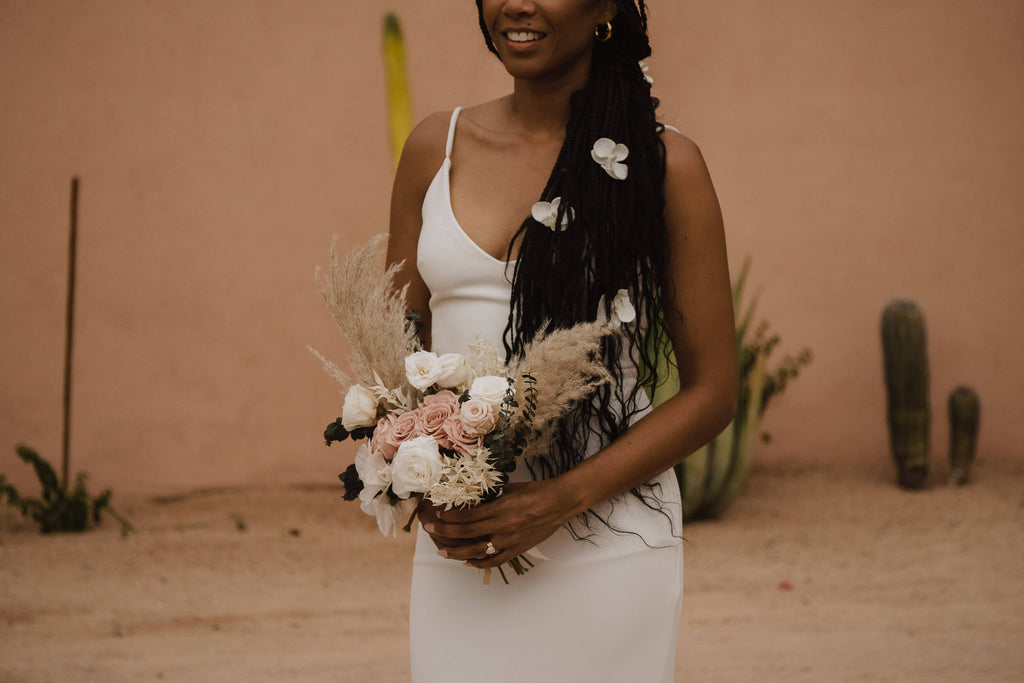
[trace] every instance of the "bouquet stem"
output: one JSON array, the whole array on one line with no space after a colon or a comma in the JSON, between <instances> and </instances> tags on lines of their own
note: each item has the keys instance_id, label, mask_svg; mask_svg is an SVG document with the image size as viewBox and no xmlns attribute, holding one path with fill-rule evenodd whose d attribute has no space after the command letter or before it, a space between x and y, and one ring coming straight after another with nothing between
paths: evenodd
<instances>
[{"instance_id":1,"label":"bouquet stem","mask_svg":"<svg viewBox=\"0 0 1024 683\"><path fill-rule=\"evenodd\" d=\"M411 532L412 525L417 516L419 508L418 504L413 510L407 522L403 528L402 526L402 530L407 533ZM418 502L422 502L423 494L415 494L411 497L418 499Z\"/></svg>"}]
</instances>

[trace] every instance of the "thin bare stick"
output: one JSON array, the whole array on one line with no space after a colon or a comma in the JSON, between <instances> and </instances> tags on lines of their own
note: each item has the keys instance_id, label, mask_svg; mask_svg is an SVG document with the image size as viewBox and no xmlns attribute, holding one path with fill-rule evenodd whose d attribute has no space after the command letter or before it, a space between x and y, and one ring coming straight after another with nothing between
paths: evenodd
<instances>
[{"instance_id":1,"label":"thin bare stick","mask_svg":"<svg viewBox=\"0 0 1024 683\"><path fill-rule=\"evenodd\" d=\"M66 306L66 339L64 365L63 423L62 434L62 486L67 489L69 482L69 451L70 429L71 387L71 375L73 332L76 260L77 223L78 211L79 179L76 175L71 182L70 221L69 252Z\"/></svg>"}]
</instances>

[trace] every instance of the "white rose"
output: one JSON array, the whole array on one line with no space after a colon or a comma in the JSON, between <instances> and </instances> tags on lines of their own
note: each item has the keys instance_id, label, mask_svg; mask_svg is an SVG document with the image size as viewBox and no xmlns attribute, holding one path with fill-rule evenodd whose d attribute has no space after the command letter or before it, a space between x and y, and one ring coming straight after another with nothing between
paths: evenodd
<instances>
[{"instance_id":1,"label":"white rose","mask_svg":"<svg viewBox=\"0 0 1024 683\"><path fill-rule=\"evenodd\" d=\"M488 434L495 427L497 416L495 410L488 402L481 399L471 398L461 404L459 417L466 433L473 436L480 436Z\"/></svg>"},{"instance_id":2,"label":"white rose","mask_svg":"<svg viewBox=\"0 0 1024 683\"><path fill-rule=\"evenodd\" d=\"M439 386L443 388L456 388L465 384L469 378L469 366L464 355L452 353L448 353L440 356L439 361L441 369L440 374L436 381Z\"/></svg>"},{"instance_id":3,"label":"white rose","mask_svg":"<svg viewBox=\"0 0 1024 683\"><path fill-rule=\"evenodd\" d=\"M363 492L367 492L367 495L375 495L388 487L392 479L392 469L379 450L371 450L367 444L363 443L356 452L355 465L357 473L364 486Z\"/></svg>"},{"instance_id":4,"label":"white rose","mask_svg":"<svg viewBox=\"0 0 1024 683\"><path fill-rule=\"evenodd\" d=\"M491 375L476 378L473 382L469 390L470 398L483 400L496 409L504 398L509 388L508 380L504 377Z\"/></svg>"},{"instance_id":5,"label":"white rose","mask_svg":"<svg viewBox=\"0 0 1024 683\"><path fill-rule=\"evenodd\" d=\"M408 381L416 388L422 391L436 383L441 375L442 370L440 360L434 353L425 351L418 351L405 358L405 370Z\"/></svg>"},{"instance_id":6,"label":"white rose","mask_svg":"<svg viewBox=\"0 0 1024 683\"><path fill-rule=\"evenodd\" d=\"M377 397L364 387L358 384L354 384L349 388L344 400L342 416L342 423L344 428L349 431L362 427L368 427L374 425L377 420Z\"/></svg>"},{"instance_id":7,"label":"white rose","mask_svg":"<svg viewBox=\"0 0 1024 683\"><path fill-rule=\"evenodd\" d=\"M392 463L392 490L399 498L408 498L411 493L424 493L439 482L443 469L438 443L431 436L421 436L402 442L399 446Z\"/></svg>"}]
</instances>

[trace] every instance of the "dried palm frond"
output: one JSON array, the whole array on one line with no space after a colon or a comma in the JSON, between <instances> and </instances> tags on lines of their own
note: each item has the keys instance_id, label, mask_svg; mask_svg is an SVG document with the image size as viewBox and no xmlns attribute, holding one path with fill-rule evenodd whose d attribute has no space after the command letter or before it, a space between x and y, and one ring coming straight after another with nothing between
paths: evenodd
<instances>
[{"instance_id":1,"label":"dried palm frond","mask_svg":"<svg viewBox=\"0 0 1024 683\"><path fill-rule=\"evenodd\" d=\"M414 325L406 319L406 286L396 290L394 280L401 263L383 268L384 246L388 235L380 234L352 251L342 264L338 264L337 236L333 237L330 246L329 271L324 276L318 267L315 274L318 287L335 321L350 344L348 364L355 381L365 386L380 385L401 392L408 386L403 359L420 348ZM328 373L342 384L343 392L352 382L341 370L314 351L323 362Z\"/></svg>"},{"instance_id":2,"label":"dried palm frond","mask_svg":"<svg viewBox=\"0 0 1024 683\"><path fill-rule=\"evenodd\" d=\"M618 332L618 328L607 320L598 320L547 333L541 332L527 345L521 358L509 367L508 376L514 379L516 396L521 396L529 389L533 390L536 401L530 426L534 433L524 451L524 456L546 452L559 419L566 414L580 401L586 400L601 386L611 381L611 375L601 359L601 339ZM514 430L530 417L521 410L514 413L510 427Z\"/></svg>"}]
</instances>

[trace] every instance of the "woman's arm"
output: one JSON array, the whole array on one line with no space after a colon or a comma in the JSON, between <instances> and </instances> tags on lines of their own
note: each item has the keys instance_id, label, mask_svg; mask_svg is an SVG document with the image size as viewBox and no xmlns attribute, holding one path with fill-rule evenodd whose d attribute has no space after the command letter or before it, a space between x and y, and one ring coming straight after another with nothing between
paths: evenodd
<instances>
[{"instance_id":1,"label":"woman's arm","mask_svg":"<svg viewBox=\"0 0 1024 683\"><path fill-rule=\"evenodd\" d=\"M430 347L430 328L429 291L419 274L416 265L417 245L422 224L422 206L424 197L433 178L443 161L449 114L437 113L428 117L413 130L405 143L395 176L390 205L390 234L386 258L388 265L403 262L395 283L400 287L408 284L407 307L420 315L423 326L419 333L426 349Z\"/></svg>"},{"instance_id":2,"label":"woman's arm","mask_svg":"<svg viewBox=\"0 0 1024 683\"><path fill-rule=\"evenodd\" d=\"M734 416L738 387L738 368L730 284L721 211L704 161L697 146L679 133L663 132L666 149L665 212L669 243L669 276L664 290L675 309L664 311L679 368L681 391L640 420L606 448L557 478L506 487L506 493L491 503L460 511L442 512L424 524L443 555L482 568L496 567L546 539L560 526L604 500L649 481L715 437ZM500 552L487 558L482 554L488 537ZM468 538L484 539L466 545Z\"/></svg>"},{"instance_id":3,"label":"woman's arm","mask_svg":"<svg viewBox=\"0 0 1024 683\"><path fill-rule=\"evenodd\" d=\"M675 308L664 313L679 369L681 391L638 422L611 445L564 475L566 493L573 502L568 519L609 497L643 484L707 443L726 427L735 414L738 388L738 366L733 308L721 212L703 157L695 144L680 134L667 131L663 135L667 153L665 216L669 240L669 270L671 281L664 288Z\"/></svg>"}]
</instances>

